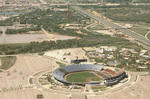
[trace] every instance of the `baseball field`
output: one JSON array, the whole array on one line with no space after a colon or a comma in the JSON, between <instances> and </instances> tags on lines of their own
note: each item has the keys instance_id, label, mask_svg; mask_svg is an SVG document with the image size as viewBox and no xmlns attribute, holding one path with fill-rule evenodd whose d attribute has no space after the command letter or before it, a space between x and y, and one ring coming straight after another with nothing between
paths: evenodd
<instances>
[{"instance_id":1,"label":"baseball field","mask_svg":"<svg viewBox=\"0 0 150 99\"><path fill-rule=\"evenodd\" d=\"M102 79L93 73L91 72L77 72L73 73L66 75L65 79L70 82L74 82L83 83L88 83L92 81L98 81L102 80Z\"/></svg>"}]
</instances>

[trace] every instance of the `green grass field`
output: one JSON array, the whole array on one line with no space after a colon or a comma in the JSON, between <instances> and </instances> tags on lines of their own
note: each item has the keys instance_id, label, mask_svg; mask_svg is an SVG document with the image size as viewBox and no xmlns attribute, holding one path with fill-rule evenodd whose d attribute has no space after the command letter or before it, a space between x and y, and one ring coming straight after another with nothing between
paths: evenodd
<instances>
[{"instance_id":1,"label":"green grass field","mask_svg":"<svg viewBox=\"0 0 150 99\"><path fill-rule=\"evenodd\" d=\"M131 28L131 30L135 31L135 32L144 36L145 36L145 34L149 31L150 31L149 29L139 28Z\"/></svg>"},{"instance_id":2,"label":"green grass field","mask_svg":"<svg viewBox=\"0 0 150 99\"><path fill-rule=\"evenodd\" d=\"M60 67L66 66L66 64L56 61L56 62L59 66Z\"/></svg>"},{"instance_id":3,"label":"green grass field","mask_svg":"<svg viewBox=\"0 0 150 99\"><path fill-rule=\"evenodd\" d=\"M0 57L1 61L1 64L0 69L5 69L6 70L13 66L15 63L17 58L15 57L17 56L7 56L3 57Z\"/></svg>"},{"instance_id":4,"label":"green grass field","mask_svg":"<svg viewBox=\"0 0 150 99\"><path fill-rule=\"evenodd\" d=\"M107 89L107 87L105 86L93 86L91 87L94 92L103 91Z\"/></svg>"},{"instance_id":5,"label":"green grass field","mask_svg":"<svg viewBox=\"0 0 150 99\"><path fill-rule=\"evenodd\" d=\"M100 81L101 79L101 78L97 76L92 73L88 72L79 72L71 74L66 77L66 80L70 82L76 82L87 83L91 81Z\"/></svg>"},{"instance_id":6,"label":"green grass field","mask_svg":"<svg viewBox=\"0 0 150 99\"><path fill-rule=\"evenodd\" d=\"M30 84L33 84L33 81L32 83L33 78L30 78L29 81Z\"/></svg>"},{"instance_id":7,"label":"green grass field","mask_svg":"<svg viewBox=\"0 0 150 99\"><path fill-rule=\"evenodd\" d=\"M100 24L98 24L92 27L87 28L90 30L105 30L106 29L104 25Z\"/></svg>"}]
</instances>

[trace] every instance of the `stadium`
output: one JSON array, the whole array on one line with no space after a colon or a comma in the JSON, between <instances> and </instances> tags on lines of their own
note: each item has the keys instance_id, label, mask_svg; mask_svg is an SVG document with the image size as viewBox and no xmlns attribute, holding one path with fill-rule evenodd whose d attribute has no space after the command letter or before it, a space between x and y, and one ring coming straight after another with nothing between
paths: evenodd
<instances>
[{"instance_id":1,"label":"stadium","mask_svg":"<svg viewBox=\"0 0 150 99\"><path fill-rule=\"evenodd\" d=\"M119 81L125 78L126 76L125 70L123 69L118 69L114 71L115 70L107 69L102 68L105 66L101 65L84 64L80 64L78 65L72 65L66 66L56 69L53 73L53 77L58 81L66 85L76 84L77 85L84 85L89 83L92 84L98 84L102 83L108 86L111 85L113 85L119 83Z\"/></svg>"}]
</instances>

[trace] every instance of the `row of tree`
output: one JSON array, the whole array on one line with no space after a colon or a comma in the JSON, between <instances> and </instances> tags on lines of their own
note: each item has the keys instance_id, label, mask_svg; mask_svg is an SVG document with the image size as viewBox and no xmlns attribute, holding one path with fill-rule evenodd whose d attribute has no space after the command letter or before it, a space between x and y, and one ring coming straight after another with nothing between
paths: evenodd
<instances>
[{"instance_id":1,"label":"row of tree","mask_svg":"<svg viewBox=\"0 0 150 99\"><path fill-rule=\"evenodd\" d=\"M150 23L150 17L149 19L150 13L150 6L135 6L127 5L129 6L125 6L109 7L103 7L97 8L99 7L94 8L94 10L113 20L117 21L121 21L136 22L143 22Z\"/></svg>"},{"instance_id":2,"label":"row of tree","mask_svg":"<svg viewBox=\"0 0 150 99\"><path fill-rule=\"evenodd\" d=\"M59 49L68 48L84 47L88 47L100 45L109 45L113 46L112 45L118 46L122 45L120 46L127 47L125 46L129 45L131 46L136 45L132 43L127 40L120 38L111 38L113 37L97 34L93 34L91 33L90 35L90 32L88 36L81 39L64 40L59 40L55 42L56 41L50 41L36 42L32 42L28 44L14 44L0 45L0 54L11 54L28 53L32 53L43 52L43 51Z\"/></svg>"},{"instance_id":3,"label":"row of tree","mask_svg":"<svg viewBox=\"0 0 150 99\"><path fill-rule=\"evenodd\" d=\"M10 29L6 31L6 35L7 34L24 33L29 31L36 30L40 30L42 26L45 30L46 30L53 33L56 33L64 35L74 36L83 37L83 35L81 34L76 33L75 30L70 30L72 29L62 30L64 29L60 28L60 24L73 23L83 24L82 23L83 18L85 20L90 20L90 18L86 17L80 17L76 15L72 9L70 13L71 14L71 18L66 18L66 13L68 12L62 11L56 11L48 9L46 10L39 10L41 9L37 10L33 12L19 15L20 16L10 18L5 20L6 21L0 21L0 26L13 25L14 22L20 22L22 24L30 24L34 26L35 25L38 27L34 28L36 27L29 28L31 29L27 28L23 29L15 30Z\"/></svg>"},{"instance_id":4,"label":"row of tree","mask_svg":"<svg viewBox=\"0 0 150 99\"><path fill-rule=\"evenodd\" d=\"M28 44L23 44L5 45L0 45L0 54L11 54L28 53L32 53L43 52L43 51L59 49L66 48L85 47L87 47L99 45L110 45L121 46L119 45L126 47L124 46L135 45L127 40L120 38L114 38L106 35L96 34L85 30L81 30L81 32L88 34L86 35L76 33L74 30L67 29L69 30L64 30L58 26L61 24L68 23L78 23L80 24L83 19L86 20L90 20L90 18L86 17L79 17L76 15L72 13L71 12L72 17L69 19L66 18L66 13L58 11L56 12L52 10L46 9L48 10L37 10L34 12L21 15L17 16L19 17L14 17L7 19L1 23L9 23L8 20L10 20L10 23L17 22L19 22L23 24L32 24L34 27L35 25L38 27L34 28L35 27L28 29L10 30L7 30L6 33L22 33L33 30L39 30L42 28L43 28L48 31L54 33L58 33L63 35L67 35L76 36L80 37L80 39L66 40L63 41L59 40L55 42L56 41L45 41L40 43L38 42L32 42Z\"/></svg>"},{"instance_id":5,"label":"row of tree","mask_svg":"<svg viewBox=\"0 0 150 99\"><path fill-rule=\"evenodd\" d=\"M8 34L19 34L28 33L30 31L40 31L41 29L41 27L37 27L33 28L28 28L16 29L18 30L14 29L7 29L5 33Z\"/></svg>"}]
</instances>

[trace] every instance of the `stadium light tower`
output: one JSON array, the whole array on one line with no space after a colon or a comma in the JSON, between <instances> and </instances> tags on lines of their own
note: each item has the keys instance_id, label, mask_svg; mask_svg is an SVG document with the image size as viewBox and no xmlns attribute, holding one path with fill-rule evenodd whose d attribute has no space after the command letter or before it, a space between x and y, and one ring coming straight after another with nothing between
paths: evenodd
<instances>
[{"instance_id":1,"label":"stadium light tower","mask_svg":"<svg viewBox=\"0 0 150 99\"><path fill-rule=\"evenodd\" d=\"M67 8L67 18L70 18L70 14L69 7L70 6L68 1Z\"/></svg>"}]
</instances>

